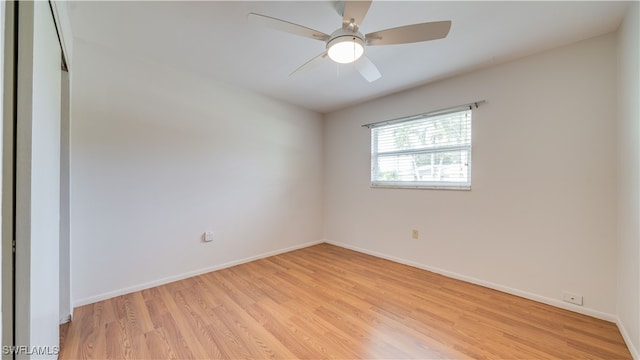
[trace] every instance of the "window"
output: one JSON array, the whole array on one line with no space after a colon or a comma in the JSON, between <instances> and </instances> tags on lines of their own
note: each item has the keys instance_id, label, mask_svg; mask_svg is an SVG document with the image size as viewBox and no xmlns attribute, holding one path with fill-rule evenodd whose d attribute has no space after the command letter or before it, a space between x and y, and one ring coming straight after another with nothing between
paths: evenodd
<instances>
[{"instance_id":1,"label":"window","mask_svg":"<svg viewBox=\"0 0 640 360\"><path fill-rule=\"evenodd\" d=\"M459 108L367 125L371 130L371 186L378 187L422 188L439 189L458 189L469 190L471 186L471 121L472 113L470 105L463 108Z\"/></svg>"}]
</instances>

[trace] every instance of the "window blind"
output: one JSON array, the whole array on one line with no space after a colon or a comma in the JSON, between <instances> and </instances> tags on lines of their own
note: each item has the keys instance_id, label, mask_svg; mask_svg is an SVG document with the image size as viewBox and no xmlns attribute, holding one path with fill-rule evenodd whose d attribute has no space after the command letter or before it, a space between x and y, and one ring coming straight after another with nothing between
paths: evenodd
<instances>
[{"instance_id":1,"label":"window blind","mask_svg":"<svg viewBox=\"0 0 640 360\"><path fill-rule=\"evenodd\" d=\"M381 123L371 127L371 186L398 187L471 189L471 148L472 112L469 106L462 110L458 109L436 114L415 116L386 123Z\"/></svg>"}]
</instances>

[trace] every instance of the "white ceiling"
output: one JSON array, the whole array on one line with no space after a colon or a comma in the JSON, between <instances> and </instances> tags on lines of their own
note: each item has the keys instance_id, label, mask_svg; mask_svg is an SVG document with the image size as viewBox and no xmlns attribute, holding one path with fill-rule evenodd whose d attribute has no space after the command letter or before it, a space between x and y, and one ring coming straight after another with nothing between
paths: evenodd
<instances>
[{"instance_id":1,"label":"white ceiling","mask_svg":"<svg viewBox=\"0 0 640 360\"><path fill-rule=\"evenodd\" d=\"M258 28L247 23L247 14L253 12L279 18L330 34L341 25L341 18L334 9L333 1L270 1L248 2L240 1L160 2L99 2L68 2L73 37L112 49L128 56L141 57L255 91L323 113L465 72L499 63L617 30L629 3L621 2L540 2L374 1L360 29L364 33L421 22L452 20L452 26L448 38L422 43L368 47L367 54L380 70L382 78L372 83L366 82L351 65L337 65L329 61L309 71L289 77L289 73L324 50L325 43L266 28Z\"/></svg>"}]
</instances>

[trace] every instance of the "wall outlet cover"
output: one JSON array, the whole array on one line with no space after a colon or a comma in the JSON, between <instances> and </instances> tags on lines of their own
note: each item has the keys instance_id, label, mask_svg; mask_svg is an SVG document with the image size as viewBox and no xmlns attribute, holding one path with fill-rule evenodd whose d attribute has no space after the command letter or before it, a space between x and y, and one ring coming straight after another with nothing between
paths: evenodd
<instances>
[{"instance_id":1,"label":"wall outlet cover","mask_svg":"<svg viewBox=\"0 0 640 360\"><path fill-rule=\"evenodd\" d=\"M575 294L568 292L563 292L562 299L564 301L578 305L582 306L583 304L583 296L581 295Z\"/></svg>"}]
</instances>

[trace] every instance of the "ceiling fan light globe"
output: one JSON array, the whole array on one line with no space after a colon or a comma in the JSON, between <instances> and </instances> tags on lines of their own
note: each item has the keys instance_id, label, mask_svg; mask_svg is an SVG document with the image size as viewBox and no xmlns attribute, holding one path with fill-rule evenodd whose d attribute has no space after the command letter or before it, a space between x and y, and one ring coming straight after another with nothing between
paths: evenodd
<instances>
[{"instance_id":1,"label":"ceiling fan light globe","mask_svg":"<svg viewBox=\"0 0 640 360\"><path fill-rule=\"evenodd\" d=\"M335 62L343 64L351 63L359 59L364 53L364 48L362 40L358 37L346 36L331 40L328 44L328 56Z\"/></svg>"}]
</instances>

